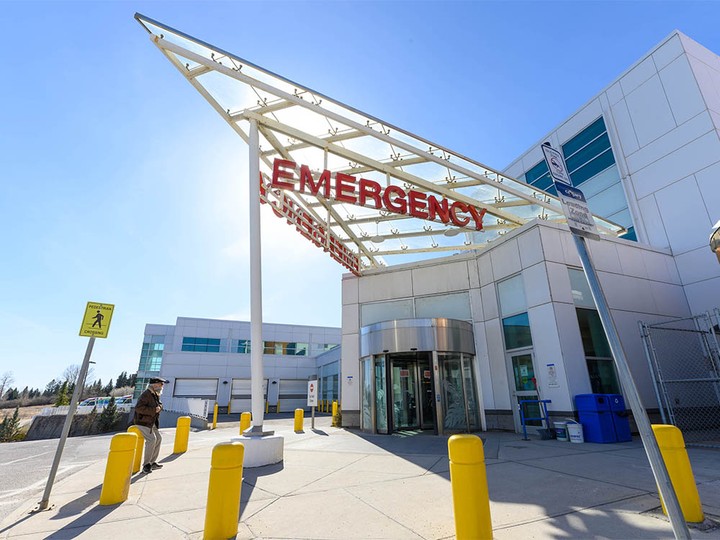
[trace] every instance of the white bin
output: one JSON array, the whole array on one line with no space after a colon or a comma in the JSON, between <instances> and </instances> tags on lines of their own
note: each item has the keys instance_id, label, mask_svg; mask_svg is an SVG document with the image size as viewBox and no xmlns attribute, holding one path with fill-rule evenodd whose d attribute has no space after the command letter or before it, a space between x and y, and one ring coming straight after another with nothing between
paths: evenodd
<instances>
[{"instance_id":1,"label":"white bin","mask_svg":"<svg viewBox=\"0 0 720 540\"><path fill-rule=\"evenodd\" d=\"M553 422L553 425L557 440L560 441L568 441L568 436L567 423L562 421L558 422Z\"/></svg>"},{"instance_id":2,"label":"white bin","mask_svg":"<svg viewBox=\"0 0 720 540\"><path fill-rule=\"evenodd\" d=\"M569 439L571 443L584 443L583 428L582 424L575 422L567 422L566 426Z\"/></svg>"}]
</instances>

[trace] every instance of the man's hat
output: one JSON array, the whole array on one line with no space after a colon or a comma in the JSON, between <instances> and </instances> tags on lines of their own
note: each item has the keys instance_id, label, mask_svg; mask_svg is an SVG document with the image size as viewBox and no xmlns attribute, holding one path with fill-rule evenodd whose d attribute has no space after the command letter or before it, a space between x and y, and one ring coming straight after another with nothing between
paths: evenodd
<instances>
[{"instance_id":1,"label":"man's hat","mask_svg":"<svg viewBox=\"0 0 720 540\"><path fill-rule=\"evenodd\" d=\"M150 384L162 383L164 384L169 383L169 381L165 379L161 378L150 378L149 383Z\"/></svg>"}]
</instances>

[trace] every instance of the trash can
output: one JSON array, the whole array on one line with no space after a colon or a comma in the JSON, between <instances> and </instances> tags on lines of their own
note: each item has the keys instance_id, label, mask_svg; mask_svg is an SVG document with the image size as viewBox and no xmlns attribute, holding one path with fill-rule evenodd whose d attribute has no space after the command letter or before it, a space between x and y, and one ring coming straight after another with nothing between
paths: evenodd
<instances>
[{"instance_id":1,"label":"trash can","mask_svg":"<svg viewBox=\"0 0 720 540\"><path fill-rule=\"evenodd\" d=\"M619 394L606 394L610 407L613 424L617 442L630 442L632 439L629 422L629 413L626 408L623 396Z\"/></svg>"},{"instance_id":2,"label":"trash can","mask_svg":"<svg viewBox=\"0 0 720 540\"><path fill-rule=\"evenodd\" d=\"M553 424L555 434L558 441L568 441L567 422L559 421L554 421Z\"/></svg>"},{"instance_id":3,"label":"trash can","mask_svg":"<svg viewBox=\"0 0 720 540\"><path fill-rule=\"evenodd\" d=\"M580 422L583 426L585 442L606 443L612 443L617 442L617 438L613 421L613 413L610 406L610 401L606 394L583 394L575 396L575 402Z\"/></svg>"}]
</instances>

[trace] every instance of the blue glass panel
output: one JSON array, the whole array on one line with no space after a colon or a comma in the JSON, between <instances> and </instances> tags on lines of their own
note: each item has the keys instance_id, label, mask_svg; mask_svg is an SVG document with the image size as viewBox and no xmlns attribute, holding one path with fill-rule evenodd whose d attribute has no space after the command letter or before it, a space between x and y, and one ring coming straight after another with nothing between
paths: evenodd
<instances>
[{"instance_id":1,"label":"blue glass panel","mask_svg":"<svg viewBox=\"0 0 720 540\"><path fill-rule=\"evenodd\" d=\"M528 313L527 312L505 318L502 321L506 348L507 350L530 346L532 345Z\"/></svg>"},{"instance_id":2,"label":"blue glass panel","mask_svg":"<svg viewBox=\"0 0 720 540\"><path fill-rule=\"evenodd\" d=\"M549 173L547 166L544 160L534 166L525 173L525 178L527 183L530 184L534 182L539 178Z\"/></svg>"},{"instance_id":3,"label":"blue glass panel","mask_svg":"<svg viewBox=\"0 0 720 540\"><path fill-rule=\"evenodd\" d=\"M570 157L581 148L597 137L599 135L606 131L606 129L603 118L600 117L577 135L562 145L563 154L566 159Z\"/></svg>"},{"instance_id":4,"label":"blue glass panel","mask_svg":"<svg viewBox=\"0 0 720 540\"><path fill-rule=\"evenodd\" d=\"M637 241L637 238L636 233L634 227L630 227L627 229L627 233L624 234L619 236L621 238L627 240Z\"/></svg>"},{"instance_id":5,"label":"blue glass panel","mask_svg":"<svg viewBox=\"0 0 720 540\"><path fill-rule=\"evenodd\" d=\"M571 174L571 179L574 186L578 186L583 182L593 177L614 164L615 162L614 157L611 150L609 148L607 151Z\"/></svg>"},{"instance_id":6,"label":"blue glass panel","mask_svg":"<svg viewBox=\"0 0 720 540\"><path fill-rule=\"evenodd\" d=\"M605 151L610 148L610 141L607 132L580 150L571 157L566 159L567 168L571 176L574 171Z\"/></svg>"}]
</instances>

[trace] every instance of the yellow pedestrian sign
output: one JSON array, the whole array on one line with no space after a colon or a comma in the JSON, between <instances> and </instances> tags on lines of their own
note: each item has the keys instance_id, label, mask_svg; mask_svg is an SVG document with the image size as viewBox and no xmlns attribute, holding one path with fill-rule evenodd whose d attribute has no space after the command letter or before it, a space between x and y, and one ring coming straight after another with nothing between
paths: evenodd
<instances>
[{"instance_id":1,"label":"yellow pedestrian sign","mask_svg":"<svg viewBox=\"0 0 720 540\"><path fill-rule=\"evenodd\" d=\"M114 308L114 304L105 304L94 302L88 302L82 323L79 335L84 336L100 338L105 338L107 337Z\"/></svg>"}]
</instances>

